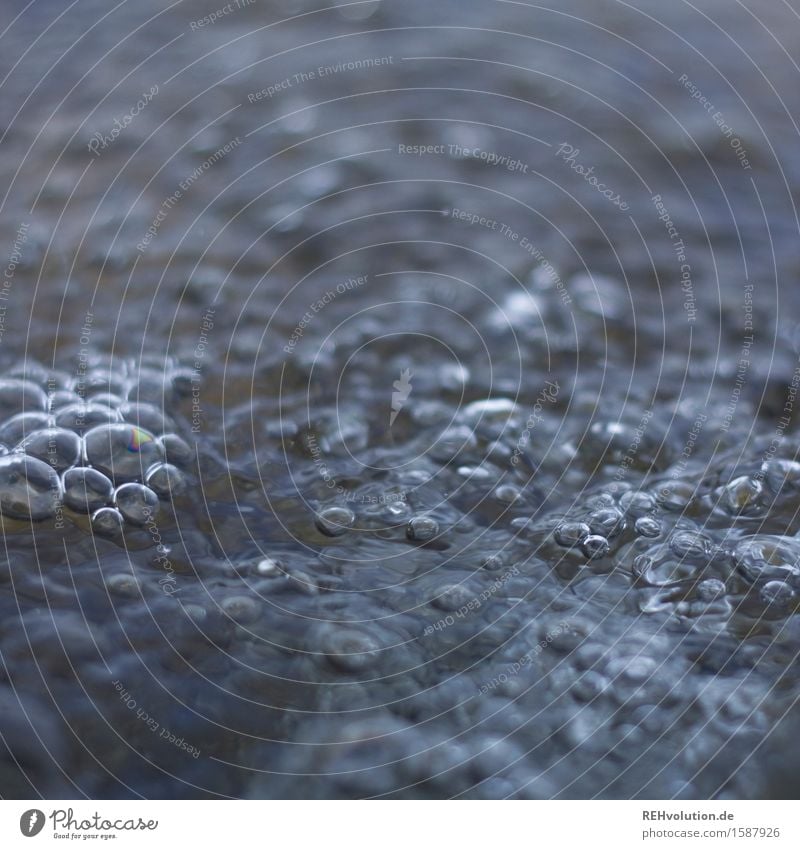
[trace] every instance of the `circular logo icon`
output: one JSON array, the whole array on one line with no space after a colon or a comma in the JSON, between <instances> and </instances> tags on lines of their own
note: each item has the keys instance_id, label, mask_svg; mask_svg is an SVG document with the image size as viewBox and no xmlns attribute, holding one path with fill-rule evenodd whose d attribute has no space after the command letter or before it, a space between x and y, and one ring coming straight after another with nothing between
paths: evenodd
<instances>
[{"instance_id":1,"label":"circular logo icon","mask_svg":"<svg viewBox=\"0 0 800 849\"><path fill-rule=\"evenodd\" d=\"M35 809L30 809L22 814L20 818L20 829L23 835L30 837L38 835L44 827L45 821L45 815L41 810Z\"/></svg>"}]
</instances>

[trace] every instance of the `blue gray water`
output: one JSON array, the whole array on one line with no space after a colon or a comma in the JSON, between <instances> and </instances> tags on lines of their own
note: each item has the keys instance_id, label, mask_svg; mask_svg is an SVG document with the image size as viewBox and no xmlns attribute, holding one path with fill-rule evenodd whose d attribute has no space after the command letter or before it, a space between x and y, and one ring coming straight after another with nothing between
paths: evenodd
<instances>
[{"instance_id":1,"label":"blue gray water","mask_svg":"<svg viewBox=\"0 0 800 849\"><path fill-rule=\"evenodd\" d=\"M0 108L0 520L0 796L11 797L753 798L796 794L800 618L800 506L797 212L798 12L790 3L671 2L306 2L34 2L0 10L2 97Z\"/></svg>"}]
</instances>

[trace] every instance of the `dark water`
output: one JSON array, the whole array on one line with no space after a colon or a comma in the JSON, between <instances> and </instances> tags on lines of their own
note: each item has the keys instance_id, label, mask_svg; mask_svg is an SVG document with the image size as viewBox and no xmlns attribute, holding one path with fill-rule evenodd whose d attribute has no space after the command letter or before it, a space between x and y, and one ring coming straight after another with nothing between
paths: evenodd
<instances>
[{"instance_id":1,"label":"dark water","mask_svg":"<svg viewBox=\"0 0 800 849\"><path fill-rule=\"evenodd\" d=\"M800 550L798 428L798 67L800 19L793 3L401 2L102 3L8 3L2 11L2 276L0 337L2 444L41 459L0 458L3 549L0 558L0 796L223 797L745 798L796 794Z\"/></svg>"}]
</instances>

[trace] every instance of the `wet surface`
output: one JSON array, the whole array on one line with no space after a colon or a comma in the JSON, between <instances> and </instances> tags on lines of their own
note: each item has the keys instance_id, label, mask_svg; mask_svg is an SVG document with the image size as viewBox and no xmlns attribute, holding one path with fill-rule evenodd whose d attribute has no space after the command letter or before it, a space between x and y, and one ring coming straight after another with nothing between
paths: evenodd
<instances>
[{"instance_id":1,"label":"wet surface","mask_svg":"<svg viewBox=\"0 0 800 849\"><path fill-rule=\"evenodd\" d=\"M519 3L244 3L78 3L7 4L2 14L0 371L0 652L0 795L8 797L213 797L752 798L796 793L796 761L789 746L799 721L800 504L797 211L798 11L790 4L566 2L549 7Z\"/></svg>"}]
</instances>

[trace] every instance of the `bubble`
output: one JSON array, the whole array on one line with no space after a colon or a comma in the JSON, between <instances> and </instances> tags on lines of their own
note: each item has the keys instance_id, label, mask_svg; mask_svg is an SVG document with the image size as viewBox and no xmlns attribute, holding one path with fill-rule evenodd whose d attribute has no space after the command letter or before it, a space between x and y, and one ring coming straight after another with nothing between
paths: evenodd
<instances>
[{"instance_id":1,"label":"bubble","mask_svg":"<svg viewBox=\"0 0 800 849\"><path fill-rule=\"evenodd\" d=\"M774 459L764 463L762 467L767 485L775 493L793 493L800 489L800 463L783 459Z\"/></svg>"},{"instance_id":2,"label":"bubble","mask_svg":"<svg viewBox=\"0 0 800 849\"><path fill-rule=\"evenodd\" d=\"M672 480L670 481L661 483L655 495L658 505L667 510L674 511L683 511L691 504L695 497L696 493L695 487L684 481L678 480Z\"/></svg>"},{"instance_id":3,"label":"bubble","mask_svg":"<svg viewBox=\"0 0 800 849\"><path fill-rule=\"evenodd\" d=\"M64 501L65 505L76 512L89 513L109 503L113 495L113 485L110 479L100 472L94 469L82 467L67 470L63 475Z\"/></svg>"},{"instance_id":4,"label":"bubble","mask_svg":"<svg viewBox=\"0 0 800 849\"><path fill-rule=\"evenodd\" d=\"M116 410L124 404L124 399L117 395L110 393L98 393L91 395L88 399L88 403L102 405Z\"/></svg>"},{"instance_id":5,"label":"bubble","mask_svg":"<svg viewBox=\"0 0 800 849\"><path fill-rule=\"evenodd\" d=\"M91 527L93 532L99 536L107 537L111 538L116 537L120 534L124 525L124 518L118 510L112 507L102 507L94 512L91 517Z\"/></svg>"},{"instance_id":6,"label":"bubble","mask_svg":"<svg viewBox=\"0 0 800 849\"><path fill-rule=\"evenodd\" d=\"M92 369L84 375L76 378L72 388L87 397L92 394L107 393L119 396L124 396L128 389L128 380L123 376L107 369Z\"/></svg>"},{"instance_id":7,"label":"bubble","mask_svg":"<svg viewBox=\"0 0 800 849\"><path fill-rule=\"evenodd\" d=\"M115 410L100 404L85 404L81 403L68 406L61 409L55 414L55 424L59 427L65 428L80 433L84 433L90 429L106 423L117 422L120 418Z\"/></svg>"},{"instance_id":8,"label":"bubble","mask_svg":"<svg viewBox=\"0 0 800 849\"><path fill-rule=\"evenodd\" d=\"M145 478L145 483L161 497L170 498L183 492L186 487L186 480L184 474L175 466L168 463L159 463L149 469Z\"/></svg>"},{"instance_id":9,"label":"bubble","mask_svg":"<svg viewBox=\"0 0 800 849\"><path fill-rule=\"evenodd\" d=\"M604 536L593 534L583 540L581 544L581 548L585 556L590 559L598 559L606 556L609 552L610 547L608 541Z\"/></svg>"},{"instance_id":10,"label":"bubble","mask_svg":"<svg viewBox=\"0 0 800 849\"><path fill-rule=\"evenodd\" d=\"M592 533L610 539L620 534L625 530L626 524L623 514L614 508L605 508L597 511L591 514L588 521Z\"/></svg>"},{"instance_id":11,"label":"bubble","mask_svg":"<svg viewBox=\"0 0 800 849\"><path fill-rule=\"evenodd\" d=\"M138 403L126 402L119 409L119 413L124 421L149 431L154 434L162 434L171 428L171 424L159 408L149 403Z\"/></svg>"},{"instance_id":12,"label":"bubble","mask_svg":"<svg viewBox=\"0 0 800 849\"><path fill-rule=\"evenodd\" d=\"M113 496L115 505L126 521L136 525L143 525L158 512L159 506L158 496L149 488L139 483L125 483L116 489Z\"/></svg>"},{"instance_id":13,"label":"bubble","mask_svg":"<svg viewBox=\"0 0 800 849\"><path fill-rule=\"evenodd\" d=\"M82 404L83 402L80 396L72 390L66 389L56 390L49 394L48 399L48 409L51 411L57 411L64 407L77 404Z\"/></svg>"},{"instance_id":14,"label":"bubble","mask_svg":"<svg viewBox=\"0 0 800 849\"><path fill-rule=\"evenodd\" d=\"M713 602L725 595L726 591L725 583L719 579L712 578L704 580L697 584L695 592L699 600L706 602Z\"/></svg>"},{"instance_id":15,"label":"bubble","mask_svg":"<svg viewBox=\"0 0 800 849\"><path fill-rule=\"evenodd\" d=\"M315 523L318 530L325 535L332 537L336 537L345 534L355 521L355 515L352 510L346 507L330 507L323 510L317 515Z\"/></svg>"},{"instance_id":16,"label":"bubble","mask_svg":"<svg viewBox=\"0 0 800 849\"><path fill-rule=\"evenodd\" d=\"M170 376L173 389L179 395L183 397L190 397L192 393L193 388L197 383L199 378L199 374L196 370L189 368L179 368L171 372Z\"/></svg>"},{"instance_id":17,"label":"bubble","mask_svg":"<svg viewBox=\"0 0 800 849\"><path fill-rule=\"evenodd\" d=\"M22 413L13 416L0 427L0 442L13 446L17 445L29 435L44 428L50 427L53 423L53 419L45 413Z\"/></svg>"},{"instance_id":18,"label":"bubble","mask_svg":"<svg viewBox=\"0 0 800 849\"><path fill-rule=\"evenodd\" d=\"M650 513L654 512L657 508L656 500L648 493L640 491L628 491L621 496L619 500L620 507L631 516L635 518L642 517Z\"/></svg>"},{"instance_id":19,"label":"bubble","mask_svg":"<svg viewBox=\"0 0 800 849\"><path fill-rule=\"evenodd\" d=\"M689 530L676 531L670 538L669 545L674 554L681 557L707 558L711 551L711 540L706 536L698 532Z\"/></svg>"},{"instance_id":20,"label":"bubble","mask_svg":"<svg viewBox=\"0 0 800 849\"><path fill-rule=\"evenodd\" d=\"M0 419L4 420L21 412L44 412L47 408L47 395L41 388L31 381L12 378L1 378L0 383Z\"/></svg>"},{"instance_id":21,"label":"bubble","mask_svg":"<svg viewBox=\"0 0 800 849\"><path fill-rule=\"evenodd\" d=\"M511 504L518 500L521 496L521 492L519 488L511 484L504 484L497 487L494 491L494 497L501 502Z\"/></svg>"},{"instance_id":22,"label":"bubble","mask_svg":"<svg viewBox=\"0 0 800 849\"><path fill-rule=\"evenodd\" d=\"M408 539L423 542L432 540L439 534L439 526L435 519L427 516L416 516L410 520L406 527L406 535Z\"/></svg>"},{"instance_id":23,"label":"bubble","mask_svg":"<svg viewBox=\"0 0 800 849\"><path fill-rule=\"evenodd\" d=\"M564 522L555 529L554 536L557 543L562 546L567 547L572 547L581 544L585 539L591 535L591 530L588 524L584 522L571 521L569 522Z\"/></svg>"},{"instance_id":24,"label":"bubble","mask_svg":"<svg viewBox=\"0 0 800 849\"><path fill-rule=\"evenodd\" d=\"M751 581L764 580L779 580L788 579L794 581L800 580L800 543L793 538L767 535L756 535L739 541L733 552L733 560L740 572Z\"/></svg>"},{"instance_id":25,"label":"bubble","mask_svg":"<svg viewBox=\"0 0 800 849\"><path fill-rule=\"evenodd\" d=\"M761 511L762 506L760 502L763 486L760 481L746 476L742 476L732 481L721 489L721 502L728 512L732 514L752 515Z\"/></svg>"},{"instance_id":26,"label":"bubble","mask_svg":"<svg viewBox=\"0 0 800 849\"><path fill-rule=\"evenodd\" d=\"M61 497L61 482L56 472L45 463L35 458L23 455L15 454L0 457L0 513L11 518L24 519L37 521L52 517L55 513Z\"/></svg>"},{"instance_id":27,"label":"bubble","mask_svg":"<svg viewBox=\"0 0 800 849\"><path fill-rule=\"evenodd\" d=\"M346 672L360 672L374 665L379 658L380 644L370 635L354 628L341 627L331 629L322 635L320 650L327 656L328 662L337 669Z\"/></svg>"},{"instance_id":28,"label":"bubble","mask_svg":"<svg viewBox=\"0 0 800 849\"><path fill-rule=\"evenodd\" d=\"M131 573L125 572L110 575L105 579L105 583L108 590L111 594L126 598L138 598L141 594L141 589L140 584L136 576Z\"/></svg>"},{"instance_id":29,"label":"bubble","mask_svg":"<svg viewBox=\"0 0 800 849\"><path fill-rule=\"evenodd\" d=\"M162 460L163 450L150 432L136 426L127 424L107 424L94 428L87 433L84 440L86 457L89 464L111 476L116 482L138 480L142 479L147 468Z\"/></svg>"},{"instance_id":30,"label":"bubble","mask_svg":"<svg viewBox=\"0 0 800 849\"><path fill-rule=\"evenodd\" d=\"M221 608L223 612L239 625L249 625L254 623L261 617L262 609L262 605L255 599L248 596L239 595L226 598L221 604Z\"/></svg>"},{"instance_id":31,"label":"bubble","mask_svg":"<svg viewBox=\"0 0 800 849\"><path fill-rule=\"evenodd\" d=\"M283 569L281 567L279 562L273 558L269 557L263 557L258 563L256 567L256 572L261 576L269 577L276 576L283 573Z\"/></svg>"},{"instance_id":32,"label":"bubble","mask_svg":"<svg viewBox=\"0 0 800 849\"><path fill-rule=\"evenodd\" d=\"M163 450L167 462L180 466L188 466L194 458L194 449L178 435L173 433L167 433L157 439Z\"/></svg>"},{"instance_id":33,"label":"bubble","mask_svg":"<svg viewBox=\"0 0 800 849\"><path fill-rule=\"evenodd\" d=\"M796 594L790 585L782 581L769 581L760 588L760 595L763 601L770 605L778 607L785 607L790 605L796 597Z\"/></svg>"},{"instance_id":34,"label":"bubble","mask_svg":"<svg viewBox=\"0 0 800 849\"><path fill-rule=\"evenodd\" d=\"M642 516L635 521L635 531L640 535L649 538L654 538L659 536L662 531L661 523L657 520L649 516Z\"/></svg>"},{"instance_id":35,"label":"bubble","mask_svg":"<svg viewBox=\"0 0 800 849\"><path fill-rule=\"evenodd\" d=\"M127 399L131 402L161 405L172 395L172 387L168 377L162 372L152 369L139 369L138 377L131 383L126 395Z\"/></svg>"},{"instance_id":36,"label":"bubble","mask_svg":"<svg viewBox=\"0 0 800 849\"><path fill-rule=\"evenodd\" d=\"M448 463L454 460L461 454L475 448L478 443L472 429L458 426L449 429L442 434L431 447L429 453L431 457L442 463Z\"/></svg>"},{"instance_id":37,"label":"bubble","mask_svg":"<svg viewBox=\"0 0 800 849\"><path fill-rule=\"evenodd\" d=\"M437 591L437 595L431 600L431 604L435 607L448 612L455 611L475 600L475 595L468 587L462 584L447 584Z\"/></svg>"},{"instance_id":38,"label":"bubble","mask_svg":"<svg viewBox=\"0 0 800 849\"><path fill-rule=\"evenodd\" d=\"M78 435L71 431L61 428L49 428L33 433L22 442L20 447L28 455L41 460L57 470L62 471L80 462L82 451L82 440Z\"/></svg>"}]
</instances>

